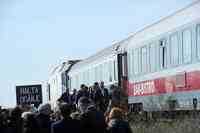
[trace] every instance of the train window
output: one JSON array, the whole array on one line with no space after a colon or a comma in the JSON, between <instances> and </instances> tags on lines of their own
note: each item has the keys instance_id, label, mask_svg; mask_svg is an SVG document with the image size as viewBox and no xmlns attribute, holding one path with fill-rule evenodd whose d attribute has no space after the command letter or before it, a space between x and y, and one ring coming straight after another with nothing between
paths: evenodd
<instances>
[{"instance_id":1,"label":"train window","mask_svg":"<svg viewBox=\"0 0 200 133\"><path fill-rule=\"evenodd\" d=\"M118 81L116 79L116 69L115 64L115 60L113 61L114 69L114 81Z\"/></svg>"},{"instance_id":2,"label":"train window","mask_svg":"<svg viewBox=\"0 0 200 133\"><path fill-rule=\"evenodd\" d=\"M88 69L88 83L90 86L90 69Z\"/></svg>"},{"instance_id":3,"label":"train window","mask_svg":"<svg viewBox=\"0 0 200 133\"><path fill-rule=\"evenodd\" d=\"M167 62L166 64L167 60L167 45L166 47L167 44L165 39L161 40L159 42L159 52L160 56L159 54L160 59L159 57L160 61L160 67L161 69L166 67Z\"/></svg>"},{"instance_id":4,"label":"train window","mask_svg":"<svg viewBox=\"0 0 200 133\"><path fill-rule=\"evenodd\" d=\"M150 56L149 60L150 58L150 70L151 72L155 72L156 70L156 45L152 44L151 43L149 48L150 54L149 58Z\"/></svg>"},{"instance_id":5,"label":"train window","mask_svg":"<svg viewBox=\"0 0 200 133\"><path fill-rule=\"evenodd\" d=\"M183 62L186 63L190 62L192 57L192 33L190 29L186 29L188 30L183 31L182 35L183 43Z\"/></svg>"},{"instance_id":6,"label":"train window","mask_svg":"<svg viewBox=\"0 0 200 133\"><path fill-rule=\"evenodd\" d=\"M84 71L83 74L83 83L87 83L87 71Z\"/></svg>"},{"instance_id":7,"label":"train window","mask_svg":"<svg viewBox=\"0 0 200 133\"><path fill-rule=\"evenodd\" d=\"M107 84L109 81L109 62L106 62L105 66L106 65L105 69L106 67L105 77Z\"/></svg>"},{"instance_id":8,"label":"train window","mask_svg":"<svg viewBox=\"0 0 200 133\"><path fill-rule=\"evenodd\" d=\"M94 68L93 66L91 72L92 70L92 85L95 81L95 75Z\"/></svg>"},{"instance_id":9,"label":"train window","mask_svg":"<svg viewBox=\"0 0 200 133\"><path fill-rule=\"evenodd\" d=\"M104 69L103 73L103 77L105 84L106 82L106 65L104 61L103 66L103 71Z\"/></svg>"},{"instance_id":10,"label":"train window","mask_svg":"<svg viewBox=\"0 0 200 133\"><path fill-rule=\"evenodd\" d=\"M82 83L86 83L86 72L84 71L82 75Z\"/></svg>"},{"instance_id":11,"label":"train window","mask_svg":"<svg viewBox=\"0 0 200 133\"><path fill-rule=\"evenodd\" d=\"M114 69L114 81L117 81L118 80L118 76L117 65L117 61L115 59L113 63L115 64L113 64L114 66L113 65Z\"/></svg>"},{"instance_id":12,"label":"train window","mask_svg":"<svg viewBox=\"0 0 200 133\"><path fill-rule=\"evenodd\" d=\"M97 69L97 76L95 77L97 77L96 81L100 81L100 66L98 64Z\"/></svg>"},{"instance_id":13,"label":"train window","mask_svg":"<svg viewBox=\"0 0 200 133\"><path fill-rule=\"evenodd\" d=\"M86 69L83 73L83 83L87 84L87 80L88 82L87 77L87 73Z\"/></svg>"},{"instance_id":14,"label":"train window","mask_svg":"<svg viewBox=\"0 0 200 133\"><path fill-rule=\"evenodd\" d=\"M133 77L134 73L133 66L134 66L133 62L134 54L133 56L134 51L133 48L130 52L130 77Z\"/></svg>"},{"instance_id":15,"label":"train window","mask_svg":"<svg viewBox=\"0 0 200 133\"><path fill-rule=\"evenodd\" d=\"M90 72L88 68L87 73L87 80L89 86L90 83Z\"/></svg>"},{"instance_id":16,"label":"train window","mask_svg":"<svg viewBox=\"0 0 200 133\"><path fill-rule=\"evenodd\" d=\"M70 86L70 88L74 88L73 81L73 77L71 77Z\"/></svg>"},{"instance_id":17,"label":"train window","mask_svg":"<svg viewBox=\"0 0 200 133\"><path fill-rule=\"evenodd\" d=\"M88 86L89 84L89 70L87 70L86 73L86 82Z\"/></svg>"},{"instance_id":18,"label":"train window","mask_svg":"<svg viewBox=\"0 0 200 133\"><path fill-rule=\"evenodd\" d=\"M101 82L102 78L102 72L103 74L102 68L102 64L100 64L99 67L99 79Z\"/></svg>"},{"instance_id":19,"label":"train window","mask_svg":"<svg viewBox=\"0 0 200 133\"><path fill-rule=\"evenodd\" d=\"M81 84L86 82L85 81L86 76L85 72L86 71L82 72L82 77Z\"/></svg>"},{"instance_id":20,"label":"train window","mask_svg":"<svg viewBox=\"0 0 200 133\"><path fill-rule=\"evenodd\" d=\"M84 73L84 82L87 86L88 85L88 81L87 70L85 70Z\"/></svg>"},{"instance_id":21,"label":"train window","mask_svg":"<svg viewBox=\"0 0 200 133\"><path fill-rule=\"evenodd\" d=\"M110 67L109 62L107 62L107 74L106 79L107 77L107 82L110 82L110 71L109 73Z\"/></svg>"},{"instance_id":22,"label":"train window","mask_svg":"<svg viewBox=\"0 0 200 133\"><path fill-rule=\"evenodd\" d=\"M132 69L133 71L132 66L133 66L132 63L132 58L133 58L132 54L132 50L131 49L128 53L128 72L130 80L133 74L133 72Z\"/></svg>"},{"instance_id":23,"label":"train window","mask_svg":"<svg viewBox=\"0 0 200 133\"><path fill-rule=\"evenodd\" d=\"M96 65L94 70L95 72L94 71L95 77L95 79L94 77L96 83L98 79L97 75L98 77L98 69Z\"/></svg>"},{"instance_id":24,"label":"train window","mask_svg":"<svg viewBox=\"0 0 200 133\"><path fill-rule=\"evenodd\" d=\"M92 68L90 68L89 72L90 70L90 83L93 84L93 77Z\"/></svg>"},{"instance_id":25,"label":"train window","mask_svg":"<svg viewBox=\"0 0 200 133\"><path fill-rule=\"evenodd\" d=\"M198 53L197 51L198 55L197 53L199 60L200 58L200 25L198 25L197 28L197 47Z\"/></svg>"},{"instance_id":26,"label":"train window","mask_svg":"<svg viewBox=\"0 0 200 133\"><path fill-rule=\"evenodd\" d=\"M92 67L90 71L91 71L91 78L90 82L93 83L94 81L94 68Z\"/></svg>"},{"instance_id":27,"label":"train window","mask_svg":"<svg viewBox=\"0 0 200 133\"><path fill-rule=\"evenodd\" d=\"M83 84L85 80L85 72L82 72L81 77L81 84Z\"/></svg>"},{"instance_id":28,"label":"train window","mask_svg":"<svg viewBox=\"0 0 200 133\"><path fill-rule=\"evenodd\" d=\"M109 82L112 82L113 80L112 65L112 61L109 61Z\"/></svg>"},{"instance_id":29,"label":"train window","mask_svg":"<svg viewBox=\"0 0 200 133\"><path fill-rule=\"evenodd\" d=\"M100 80L103 80L103 65L101 63L100 68L100 76L99 74Z\"/></svg>"},{"instance_id":30,"label":"train window","mask_svg":"<svg viewBox=\"0 0 200 133\"><path fill-rule=\"evenodd\" d=\"M78 76L77 74L75 77L75 86L78 90L79 88L78 83L79 85Z\"/></svg>"},{"instance_id":31,"label":"train window","mask_svg":"<svg viewBox=\"0 0 200 133\"><path fill-rule=\"evenodd\" d=\"M76 88L79 89L79 85L78 87L79 83L79 78L77 74L76 76Z\"/></svg>"},{"instance_id":32,"label":"train window","mask_svg":"<svg viewBox=\"0 0 200 133\"><path fill-rule=\"evenodd\" d=\"M116 81L118 81L118 62L116 60L114 64L115 64L115 69Z\"/></svg>"},{"instance_id":33,"label":"train window","mask_svg":"<svg viewBox=\"0 0 200 133\"><path fill-rule=\"evenodd\" d=\"M142 47L141 50L141 61L142 73L146 73L148 69L148 58L147 51L147 47L145 46L146 47Z\"/></svg>"},{"instance_id":34,"label":"train window","mask_svg":"<svg viewBox=\"0 0 200 133\"><path fill-rule=\"evenodd\" d=\"M170 42L171 46L170 44L171 50L171 64L174 65L178 65L179 61L179 46L178 33L174 34L170 37Z\"/></svg>"},{"instance_id":35,"label":"train window","mask_svg":"<svg viewBox=\"0 0 200 133\"><path fill-rule=\"evenodd\" d=\"M91 72L90 74L90 67L88 70L88 81L90 85Z\"/></svg>"},{"instance_id":36,"label":"train window","mask_svg":"<svg viewBox=\"0 0 200 133\"><path fill-rule=\"evenodd\" d=\"M96 66L96 74L95 72L96 76L95 82L96 80L98 83L99 79L99 66Z\"/></svg>"},{"instance_id":37,"label":"train window","mask_svg":"<svg viewBox=\"0 0 200 133\"><path fill-rule=\"evenodd\" d=\"M114 61L115 60L111 61L112 67L112 78L114 82L115 80L115 68Z\"/></svg>"},{"instance_id":38,"label":"train window","mask_svg":"<svg viewBox=\"0 0 200 133\"><path fill-rule=\"evenodd\" d=\"M81 85L84 81L84 72L81 72L80 79Z\"/></svg>"},{"instance_id":39,"label":"train window","mask_svg":"<svg viewBox=\"0 0 200 133\"><path fill-rule=\"evenodd\" d=\"M106 66L104 62L103 65L103 81L106 82Z\"/></svg>"},{"instance_id":40,"label":"train window","mask_svg":"<svg viewBox=\"0 0 200 133\"><path fill-rule=\"evenodd\" d=\"M134 75L137 75L139 72L139 49L135 49L133 53L133 65Z\"/></svg>"},{"instance_id":41,"label":"train window","mask_svg":"<svg viewBox=\"0 0 200 133\"><path fill-rule=\"evenodd\" d=\"M93 67L93 83L96 82L96 72L95 71L96 67Z\"/></svg>"},{"instance_id":42,"label":"train window","mask_svg":"<svg viewBox=\"0 0 200 133\"><path fill-rule=\"evenodd\" d=\"M114 59L112 62L112 73L113 81L115 81L115 70Z\"/></svg>"},{"instance_id":43,"label":"train window","mask_svg":"<svg viewBox=\"0 0 200 133\"><path fill-rule=\"evenodd\" d=\"M82 84L83 80L83 73L82 72L80 73L79 84Z\"/></svg>"},{"instance_id":44,"label":"train window","mask_svg":"<svg viewBox=\"0 0 200 133\"><path fill-rule=\"evenodd\" d=\"M133 75L131 77L133 78L135 74L134 69L134 49L132 49L131 58L131 69L130 67L131 71L131 75Z\"/></svg>"},{"instance_id":45,"label":"train window","mask_svg":"<svg viewBox=\"0 0 200 133\"><path fill-rule=\"evenodd\" d=\"M71 77L71 88L75 88L74 77Z\"/></svg>"}]
</instances>

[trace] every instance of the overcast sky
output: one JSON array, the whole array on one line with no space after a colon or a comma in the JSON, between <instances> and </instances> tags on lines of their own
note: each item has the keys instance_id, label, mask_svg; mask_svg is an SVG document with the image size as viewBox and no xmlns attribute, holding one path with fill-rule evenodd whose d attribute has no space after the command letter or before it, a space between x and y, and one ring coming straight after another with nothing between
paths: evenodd
<instances>
[{"instance_id":1,"label":"overcast sky","mask_svg":"<svg viewBox=\"0 0 200 133\"><path fill-rule=\"evenodd\" d=\"M48 79L49 70L54 64L58 63L65 58L82 58L87 57L104 48L112 44L113 41L118 41L124 39L131 33L162 18L187 5L195 0L98 0L100 1L92 0L0 0L0 69L0 105L13 106L15 105L15 84L27 84L35 82L47 81Z\"/></svg>"}]
</instances>

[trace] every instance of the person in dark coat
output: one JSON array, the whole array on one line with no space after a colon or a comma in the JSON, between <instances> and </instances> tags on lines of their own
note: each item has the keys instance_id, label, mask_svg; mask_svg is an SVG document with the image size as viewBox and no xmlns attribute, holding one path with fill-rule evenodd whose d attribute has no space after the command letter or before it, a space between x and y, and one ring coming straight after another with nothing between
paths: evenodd
<instances>
[{"instance_id":1,"label":"person in dark coat","mask_svg":"<svg viewBox=\"0 0 200 133\"><path fill-rule=\"evenodd\" d=\"M77 91L76 89L73 89L73 92L70 96L70 98L71 104L75 104L76 103L76 99Z\"/></svg>"},{"instance_id":2,"label":"person in dark coat","mask_svg":"<svg viewBox=\"0 0 200 133\"><path fill-rule=\"evenodd\" d=\"M103 101L102 102L101 107L103 111L104 112L105 112L108 106L109 102L109 92L107 88L105 88L104 83L105 82L101 81L100 86L102 93L103 97Z\"/></svg>"},{"instance_id":3,"label":"person in dark coat","mask_svg":"<svg viewBox=\"0 0 200 133\"><path fill-rule=\"evenodd\" d=\"M74 113L75 110L76 112L76 102L77 90L75 89L73 89L73 92L70 96L70 103L72 107Z\"/></svg>"},{"instance_id":4,"label":"person in dark coat","mask_svg":"<svg viewBox=\"0 0 200 133\"><path fill-rule=\"evenodd\" d=\"M94 95L95 91L93 87L89 87L89 98L94 101Z\"/></svg>"},{"instance_id":5,"label":"person in dark coat","mask_svg":"<svg viewBox=\"0 0 200 133\"><path fill-rule=\"evenodd\" d=\"M10 117L10 113L8 109L2 109L0 113L0 133L9 133L9 131L10 131L8 126L9 126Z\"/></svg>"},{"instance_id":6,"label":"person in dark coat","mask_svg":"<svg viewBox=\"0 0 200 133\"><path fill-rule=\"evenodd\" d=\"M60 106L60 111L63 118L63 119L59 121L52 124L51 129L51 133L67 133L65 132L72 133L79 133L81 132L80 123L78 120L74 120L70 117L71 111L71 107L70 105L66 103L62 103Z\"/></svg>"},{"instance_id":7,"label":"person in dark coat","mask_svg":"<svg viewBox=\"0 0 200 133\"><path fill-rule=\"evenodd\" d=\"M69 89L65 89L67 90L62 94L60 99L64 102L66 103L70 103L71 101L69 91Z\"/></svg>"},{"instance_id":8,"label":"person in dark coat","mask_svg":"<svg viewBox=\"0 0 200 133\"><path fill-rule=\"evenodd\" d=\"M125 116L123 110L119 108L113 108L110 113L109 115L108 126L107 131L108 129L108 133L132 133L132 131L128 122L129 121L125 121L124 118Z\"/></svg>"},{"instance_id":9,"label":"person in dark coat","mask_svg":"<svg viewBox=\"0 0 200 133\"><path fill-rule=\"evenodd\" d=\"M78 104L78 102L81 97L85 97L89 98L90 95L88 90L86 86L83 84L82 83L81 88L77 93L76 100L76 104Z\"/></svg>"},{"instance_id":10,"label":"person in dark coat","mask_svg":"<svg viewBox=\"0 0 200 133\"><path fill-rule=\"evenodd\" d=\"M50 104L43 104L45 105L41 105L39 108L39 114L36 115L36 119L39 129L39 133L50 133L51 129L51 126L52 122L50 118L51 111L51 107Z\"/></svg>"},{"instance_id":11,"label":"person in dark coat","mask_svg":"<svg viewBox=\"0 0 200 133\"><path fill-rule=\"evenodd\" d=\"M103 96L103 95L100 87L97 81L96 83L95 81L94 86L94 101L98 108L102 111L104 110L104 104L103 99L104 101Z\"/></svg>"},{"instance_id":12,"label":"person in dark coat","mask_svg":"<svg viewBox=\"0 0 200 133\"><path fill-rule=\"evenodd\" d=\"M110 94L110 99L106 112L106 113L108 116L110 112L113 107L120 107L121 95L120 88L118 86L112 85L111 84L110 91L111 91Z\"/></svg>"},{"instance_id":13,"label":"person in dark coat","mask_svg":"<svg viewBox=\"0 0 200 133\"><path fill-rule=\"evenodd\" d=\"M105 120L104 113L100 111L98 111L96 107L93 105L89 105L86 111L86 112L81 115L81 122L82 132L85 133L106 133L106 128L107 126Z\"/></svg>"},{"instance_id":14,"label":"person in dark coat","mask_svg":"<svg viewBox=\"0 0 200 133\"><path fill-rule=\"evenodd\" d=\"M23 132L21 133L39 133L39 128L37 122L35 118L35 114L31 112L25 112L22 114L23 122Z\"/></svg>"},{"instance_id":15,"label":"person in dark coat","mask_svg":"<svg viewBox=\"0 0 200 133\"><path fill-rule=\"evenodd\" d=\"M22 125L23 119L21 117L22 113L22 109L18 106L16 107L11 111L11 115L10 120L8 123L8 128L6 129L8 133L21 133L22 131Z\"/></svg>"}]
</instances>

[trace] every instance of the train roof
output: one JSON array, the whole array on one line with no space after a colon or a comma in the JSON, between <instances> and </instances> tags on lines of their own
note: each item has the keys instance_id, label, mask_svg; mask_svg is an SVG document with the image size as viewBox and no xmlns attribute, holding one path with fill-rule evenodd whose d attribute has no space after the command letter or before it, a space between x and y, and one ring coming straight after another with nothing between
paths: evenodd
<instances>
[{"instance_id":1,"label":"train roof","mask_svg":"<svg viewBox=\"0 0 200 133\"><path fill-rule=\"evenodd\" d=\"M63 72L69 69L70 66L76 64L76 63L82 61L80 60L69 60L62 62L61 64L57 64L50 72L50 75L54 75L52 74Z\"/></svg>"},{"instance_id":2,"label":"train roof","mask_svg":"<svg viewBox=\"0 0 200 133\"><path fill-rule=\"evenodd\" d=\"M197 19L198 18L200 18L199 11L200 13L200 0L196 0L198 1L193 2L187 6L164 18L150 25L149 25L142 29L130 35L125 39L116 43L111 46L108 47L85 59L86 60L81 61L73 66L71 70L72 71L84 66L88 65L88 63L92 63L97 61L98 60L115 54L120 52L118 51L125 51L131 46L135 46L143 41L151 39L164 33L172 30L187 23Z\"/></svg>"},{"instance_id":3,"label":"train roof","mask_svg":"<svg viewBox=\"0 0 200 133\"><path fill-rule=\"evenodd\" d=\"M97 62L98 61L104 60L106 58L110 56L115 55L118 53L124 53L122 52L126 51L126 47L128 44L129 38L127 38L119 42L117 42L110 46L105 48L93 55L81 61L74 65L70 71L70 72L74 70L79 69L81 66L81 68L88 65L88 64Z\"/></svg>"},{"instance_id":4,"label":"train roof","mask_svg":"<svg viewBox=\"0 0 200 133\"><path fill-rule=\"evenodd\" d=\"M199 16L200 8L200 0L197 0L195 1L183 8L168 16L163 18L156 22L152 24L151 24L140 30L139 30L131 35L130 36L131 40L129 45L127 47L140 45L143 42L151 39L161 35L161 34L172 31L173 30L184 25L200 19L200 14Z\"/></svg>"}]
</instances>

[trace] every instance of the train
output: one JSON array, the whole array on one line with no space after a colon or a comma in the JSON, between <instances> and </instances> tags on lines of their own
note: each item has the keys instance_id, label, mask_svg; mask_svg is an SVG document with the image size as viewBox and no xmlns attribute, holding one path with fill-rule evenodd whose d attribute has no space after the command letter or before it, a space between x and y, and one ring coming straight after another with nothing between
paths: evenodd
<instances>
[{"instance_id":1,"label":"train","mask_svg":"<svg viewBox=\"0 0 200 133\"><path fill-rule=\"evenodd\" d=\"M200 1L198 0L184 8L138 31L121 41L115 43L111 46L75 64L68 73L68 84L70 89L79 89L81 84L85 84L88 86L92 86L94 82L104 81L106 86L115 85L121 86L127 94L129 107L131 111L157 111L180 110L200 110L200 13Z\"/></svg>"}]
</instances>

